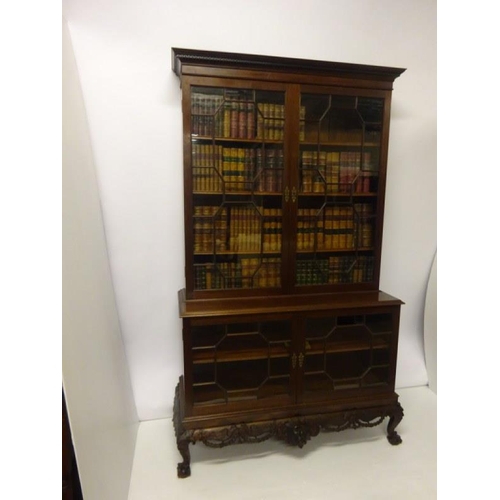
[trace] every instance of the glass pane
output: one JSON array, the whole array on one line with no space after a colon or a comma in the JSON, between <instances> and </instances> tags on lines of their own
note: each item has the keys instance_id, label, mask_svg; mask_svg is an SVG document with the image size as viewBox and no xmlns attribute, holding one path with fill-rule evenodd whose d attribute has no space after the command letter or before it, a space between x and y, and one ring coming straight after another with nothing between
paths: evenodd
<instances>
[{"instance_id":1,"label":"glass pane","mask_svg":"<svg viewBox=\"0 0 500 500\"><path fill-rule=\"evenodd\" d=\"M379 162L383 109L383 100L350 96L339 96L324 94L302 94L300 113L301 119L300 137L297 248L298 254L295 281L296 285L316 285L372 282L374 278L374 255Z\"/></svg>"},{"instance_id":2,"label":"glass pane","mask_svg":"<svg viewBox=\"0 0 500 500\"><path fill-rule=\"evenodd\" d=\"M195 290L217 290L251 288L281 288L282 220L283 216L282 197L284 170L284 125L285 121L284 93L253 90L206 87L193 87L191 95L191 126L193 197L193 269Z\"/></svg>"},{"instance_id":3,"label":"glass pane","mask_svg":"<svg viewBox=\"0 0 500 500\"><path fill-rule=\"evenodd\" d=\"M383 315L360 315L329 317L307 318L305 324L304 396L308 398L329 397L333 394L346 389L360 389L368 386L387 385L389 374L389 354L391 335L391 314Z\"/></svg>"},{"instance_id":4,"label":"glass pane","mask_svg":"<svg viewBox=\"0 0 500 500\"><path fill-rule=\"evenodd\" d=\"M193 327L191 331L193 362L193 398L195 404L213 403L228 403L241 400L260 400L276 396L291 396L290 365L291 331L290 321L268 321L270 322L224 324Z\"/></svg>"}]
</instances>

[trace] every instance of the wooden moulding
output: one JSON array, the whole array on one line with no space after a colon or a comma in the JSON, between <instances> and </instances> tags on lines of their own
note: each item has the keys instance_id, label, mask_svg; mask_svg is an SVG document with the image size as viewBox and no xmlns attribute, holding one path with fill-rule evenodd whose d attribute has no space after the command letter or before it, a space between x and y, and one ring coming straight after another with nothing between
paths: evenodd
<instances>
[{"instance_id":1,"label":"wooden moulding","mask_svg":"<svg viewBox=\"0 0 500 500\"><path fill-rule=\"evenodd\" d=\"M208 428L190 429L184 428L182 420L181 378L175 392L173 421L178 449L182 457L183 461L178 464L178 478L185 478L191 476L189 444L201 442L210 447L219 448L234 444L249 443L257 443L272 438L284 441L289 445L301 448L313 437L317 436L321 432L339 432L350 428L373 427L382 423L388 417L387 438L391 445L398 445L403 441L395 429L403 417L403 409L396 399L393 403L369 407L349 409L335 412L293 417L273 420L257 421L246 423L237 423Z\"/></svg>"},{"instance_id":2,"label":"wooden moulding","mask_svg":"<svg viewBox=\"0 0 500 500\"><path fill-rule=\"evenodd\" d=\"M272 313L350 309L358 308L399 306L405 304L400 300L382 291L320 294L310 295L300 295L266 296L243 298L190 299L186 299L186 290L182 289L178 292L179 306L179 314L181 318L193 318L198 317Z\"/></svg>"},{"instance_id":3,"label":"wooden moulding","mask_svg":"<svg viewBox=\"0 0 500 500\"><path fill-rule=\"evenodd\" d=\"M280 80L284 78L288 81L300 81L300 75L315 76L319 79L332 78L342 81L349 87L357 80L359 86L364 86L363 82L372 82L367 86L383 89L392 89L392 84L406 69L400 68L315 60L224 52L199 50L180 48L172 48L172 70L182 79L182 75L205 76L221 76L234 77L238 74L233 71L245 71L248 77L254 78L257 73L264 74L266 80ZM325 79L322 83L328 83Z\"/></svg>"}]
</instances>

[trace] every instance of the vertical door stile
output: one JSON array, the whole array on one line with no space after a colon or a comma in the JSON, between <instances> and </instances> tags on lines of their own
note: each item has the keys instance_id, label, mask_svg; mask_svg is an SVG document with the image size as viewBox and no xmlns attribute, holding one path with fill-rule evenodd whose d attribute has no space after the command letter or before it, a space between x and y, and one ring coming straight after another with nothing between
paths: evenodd
<instances>
[{"instance_id":1,"label":"vertical door stile","mask_svg":"<svg viewBox=\"0 0 500 500\"><path fill-rule=\"evenodd\" d=\"M392 314L392 330L390 340L390 364L389 383L393 391L395 387L396 377L397 355L398 349L399 335L400 313L400 307L394 307Z\"/></svg>"},{"instance_id":2,"label":"vertical door stile","mask_svg":"<svg viewBox=\"0 0 500 500\"><path fill-rule=\"evenodd\" d=\"M188 229L192 226L193 217L192 194L193 190L192 165L191 120L192 122L191 109L191 83L189 77L184 77L182 87L182 104L183 126L183 147L184 169L184 217L186 229L185 232L185 273L186 287L189 299L191 295L194 287L193 259L193 252L194 238L193 231Z\"/></svg>"},{"instance_id":3,"label":"vertical door stile","mask_svg":"<svg viewBox=\"0 0 500 500\"><path fill-rule=\"evenodd\" d=\"M193 380L192 371L192 348L191 329L189 320L183 320L183 326L182 330L183 344L184 368L184 380L185 402L185 410L187 415L192 414L193 398L193 393L192 384Z\"/></svg>"},{"instance_id":4,"label":"vertical door stile","mask_svg":"<svg viewBox=\"0 0 500 500\"><path fill-rule=\"evenodd\" d=\"M298 358L305 350L305 339L304 318L300 315L296 315L293 320L294 350ZM297 404L298 403L302 402L303 396L303 365L301 368L298 363L294 371L295 396Z\"/></svg>"},{"instance_id":5,"label":"vertical door stile","mask_svg":"<svg viewBox=\"0 0 500 500\"><path fill-rule=\"evenodd\" d=\"M391 92L387 92L384 101L383 124L382 140L381 144L380 157L379 186L377 202L377 220L375 238L376 245L375 252L375 264L374 266L375 272L374 280L378 288L379 285L383 229L385 198L385 189L387 170L388 149L391 105Z\"/></svg>"},{"instance_id":6,"label":"vertical door stile","mask_svg":"<svg viewBox=\"0 0 500 500\"><path fill-rule=\"evenodd\" d=\"M297 191L299 175L298 166L298 157L300 106L300 85L292 84L288 86L286 94L286 106L285 163L286 167L284 183L283 214L284 218L283 222L284 226L283 235L283 256L282 279L283 289L285 293L293 292L295 271L296 233L297 211L297 201L291 194L293 190ZM288 196L285 196L285 191L288 187Z\"/></svg>"}]
</instances>

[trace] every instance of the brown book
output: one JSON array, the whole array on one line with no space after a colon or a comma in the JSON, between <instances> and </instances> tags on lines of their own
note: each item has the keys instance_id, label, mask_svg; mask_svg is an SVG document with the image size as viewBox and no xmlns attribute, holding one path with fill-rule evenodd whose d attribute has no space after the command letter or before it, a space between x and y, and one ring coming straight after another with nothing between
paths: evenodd
<instances>
[{"instance_id":1,"label":"brown book","mask_svg":"<svg viewBox=\"0 0 500 500\"><path fill-rule=\"evenodd\" d=\"M249 102L247 106L247 139L251 139L255 138L255 109L254 104L253 102Z\"/></svg>"},{"instance_id":2,"label":"brown book","mask_svg":"<svg viewBox=\"0 0 500 500\"><path fill-rule=\"evenodd\" d=\"M223 137L226 138L230 138L231 136L231 110L232 106L230 101L226 100L224 104L223 113Z\"/></svg>"},{"instance_id":3,"label":"brown book","mask_svg":"<svg viewBox=\"0 0 500 500\"><path fill-rule=\"evenodd\" d=\"M315 217L316 210L314 209L309 209L309 213L308 228L307 232L308 234L308 249L310 250L314 250L315 237L316 215Z\"/></svg>"},{"instance_id":4,"label":"brown book","mask_svg":"<svg viewBox=\"0 0 500 500\"><path fill-rule=\"evenodd\" d=\"M247 103L245 102L241 102L239 103L238 126L238 137L241 138L247 138Z\"/></svg>"},{"instance_id":5,"label":"brown book","mask_svg":"<svg viewBox=\"0 0 500 500\"><path fill-rule=\"evenodd\" d=\"M305 138L305 122L306 110L305 106L300 106L300 121L299 136L299 140L304 142Z\"/></svg>"},{"instance_id":6,"label":"brown book","mask_svg":"<svg viewBox=\"0 0 500 500\"><path fill-rule=\"evenodd\" d=\"M279 119L280 117L279 126L279 138L280 140L284 140L284 136L285 118L285 109L284 105L279 105Z\"/></svg>"},{"instance_id":7,"label":"brown book","mask_svg":"<svg viewBox=\"0 0 500 500\"><path fill-rule=\"evenodd\" d=\"M264 129L265 131L265 120L264 116L265 108L264 103L258 103L257 106L257 138L261 139L265 138Z\"/></svg>"},{"instance_id":8,"label":"brown book","mask_svg":"<svg viewBox=\"0 0 500 500\"><path fill-rule=\"evenodd\" d=\"M230 137L233 138L238 138L239 113L239 106L238 102L234 101L231 102L230 127Z\"/></svg>"},{"instance_id":9,"label":"brown book","mask_svg":"<svg viewBox=\"0 0 500 500\"><path fill-rule=\"evenodd\" d=\"M192 114L191 118L192 128L192 134L199 135L199 116L197 116L200 111L200 104L199 102L200 98L198 93L193 93L191 97L191 112Z\"/></svg>"},{"instance_id":10,"label":"brown book","mask_svg":"<svg viewBox=\"0 0 500 500\"><path fill-rule=\"evenodd\" d=\"M268 103L264 103L263 105L264 123L263 138L265 139L269 139L270 137L270 104Z\"/></svg>"}]
</instances>

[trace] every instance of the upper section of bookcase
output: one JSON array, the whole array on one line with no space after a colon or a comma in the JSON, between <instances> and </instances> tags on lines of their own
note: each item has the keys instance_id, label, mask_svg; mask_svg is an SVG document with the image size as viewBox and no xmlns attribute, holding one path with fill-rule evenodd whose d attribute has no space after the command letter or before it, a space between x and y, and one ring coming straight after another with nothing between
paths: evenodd
<instances>
[{"instance_id":1,"label":"upper section of bookcase","mask_svg":"<svg viewBox=\"0 0 500 500\"><path fill-rule=\"evenodd\" d=\"M355 80L365 80L377 82L385 82L390 84L406 70L403 68L399 68L324 61L270 56L199 50L180 48L172 48L172 69L180 78L184 75L205 76L219 76L210 71L210 68L217 68L225 70L244 70L252 72L267 72L300 75L324 77L334 77Z\"/></svg>"}]
</instances>

